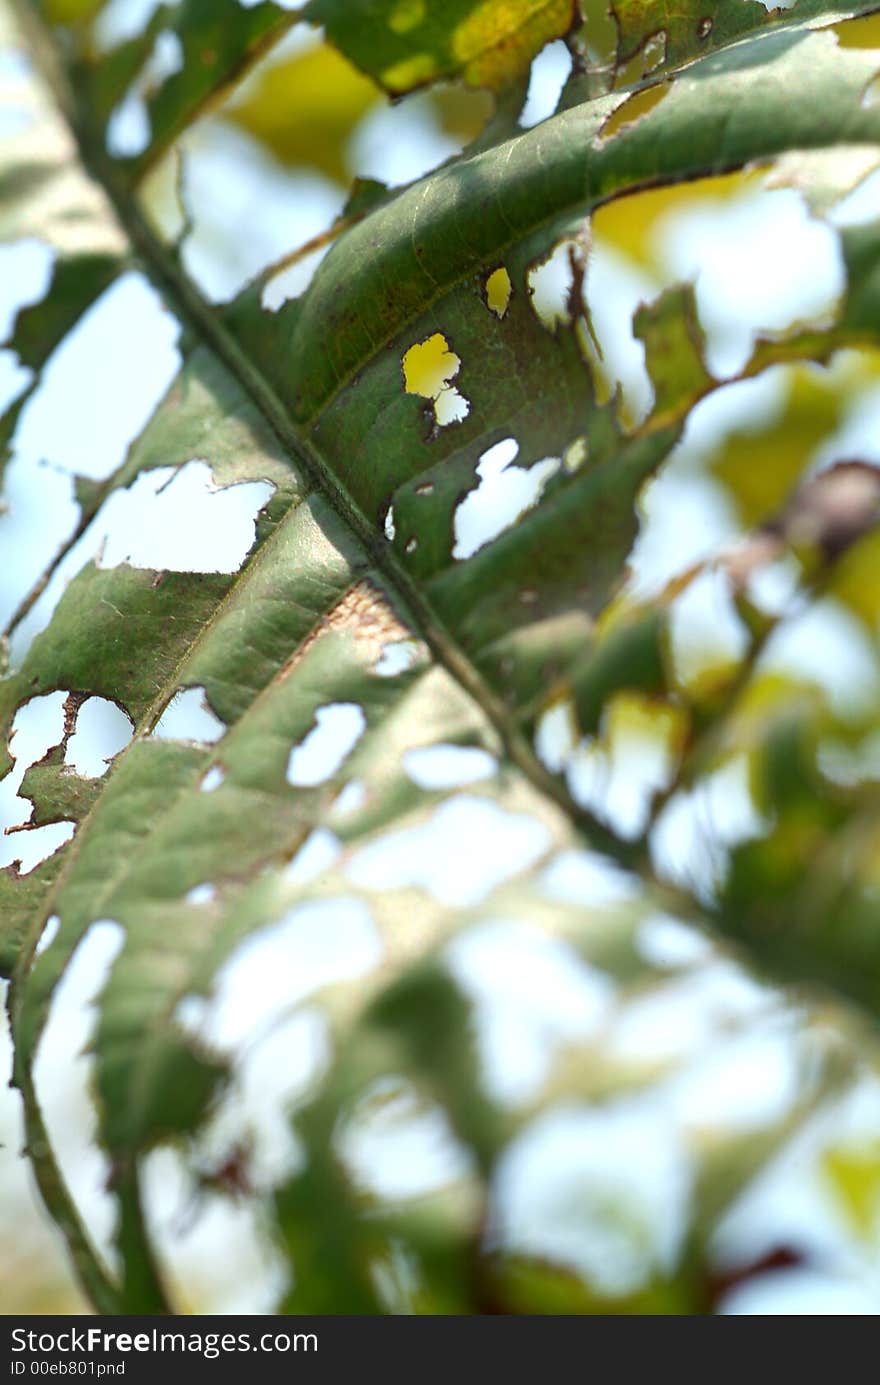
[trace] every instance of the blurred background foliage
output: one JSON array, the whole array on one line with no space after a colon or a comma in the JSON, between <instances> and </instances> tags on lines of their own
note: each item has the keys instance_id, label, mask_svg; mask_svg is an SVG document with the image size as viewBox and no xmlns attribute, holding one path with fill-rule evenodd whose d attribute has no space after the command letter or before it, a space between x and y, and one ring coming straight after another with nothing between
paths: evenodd
<instances>
[{"instance_id":1,"label":"blurred background foliage","mask_svg":"<svg viewBox=\"0 0 880 1385\"><path fill-rule=\"evenodd\" d=\"M743 899L765 901L768 929L789 949L802 910L814 908L875 922L870 900L880 889L880 857L868 814L880 796L880 752L875 702L825 677L847 640L860 649L849 682L867 665L880 674L877 639L880 627L879 536L861 537L816 584L836 634L833 648L759 669L744 692L737 686L744 634L729 639L730 609L715 594L685 639L670 626L662 638L673 697L649 687L619 693L606 705L593 752L612 762L627 745L660 747L668 755L686 734L674 698L681 691L709 734L699 768L707 774L744 761L752 803L767 829L707 861L667 863L698 892L715 887L732 928ZM468 36L449 49L450 14L439 20L436 69L406 72L393 62L393 24L388 54L362 51L362 72L314 31L298 27L255 66L244 83L185 137L195 205L181 212L177 155L156 167L144 193L149 216L172 232L188 225L193 259L223 299L290 249L289 227L302 225L305 246L318 243L344 210L353 178L367 182L399 162L401 183L484 136L496 112L493 63ZM644 497L642 540L654 532L665 556L654 565L637 550L627 579L599 627L604 636L640 617L648 600L676 578L680 565L669 552L678 538L692 568L667 594L670 613L697 584L712 553L775 521L802 479L851 432L854 448L864 447L880 417L880 350L839 351L827 365L775 366L764 394L749 392L699 440L686 443ZM595 283L600 312L627 320L640 300L683 275L668 246L692 226L710 259L714 229L731 217L792 193L760 168L642 193L608 203L594 215L588 289ZM0 1299L7 1314L86 1311L50 1234L34 1207L23 1167L6 1160L0 1203L5 1253L0 1270ZM828 1136L818 1154L819 1192L880 1274L880 1138ZM546 1311L676 1312L691 1290L677 1281L654 1280L632 1298L603 1303L560 1271L511 1258L501 1268L504 1301ZM583 43L597 64L611 63L616 33L602 0L583 7ZM621 355L606 354L607 387L621 386L625 403L638 412L639 361L630 336ZM52 21L78 30L100 15L102 0L45 0ZM230 192L228 213L199 215L198 180L217 148L223 152L209 186ZM838 827L850 822L839 871L821 877L836 898L811 898L811 867L824 852L842 853ZM836 26L844 46L880 48L880 15ZM542 12L541 47L569 28L572 6L566 2ZM734 617L762 645L773 633L743 603ZM663 95L655 89L636 96L615 120L636 119ZM439 70L450 79L392 103L383 88L416 87ZM253 252L252 222L279 223L277 242ZM763 237L788 233L758 216L751 230L756 271ZM646 56L642 53L617 78L622 86L642 78ZM397 0L393 11L404 30L420 0ZM11 1106L5 1113L4 1142L9 1150L20 1136ZM797 247L776 244L768 273ZM697 499L678 512L683 484ZM522 66L522 99L528 87L528 64L505 55ZM197 1284L190 1286L192 1308L204 1306ZM811 556L805 553L799 571L810 582ZM809 217L804 213L793 234L809 234ZM878 991L877 979L865 977L866 994ZM731 710L716 734L718 708ZM880 461L879 431L871 461ZM732 689L743 693L732 711ZM833 936L827 961L833 973Z\"/></svg>"}]
</instances>

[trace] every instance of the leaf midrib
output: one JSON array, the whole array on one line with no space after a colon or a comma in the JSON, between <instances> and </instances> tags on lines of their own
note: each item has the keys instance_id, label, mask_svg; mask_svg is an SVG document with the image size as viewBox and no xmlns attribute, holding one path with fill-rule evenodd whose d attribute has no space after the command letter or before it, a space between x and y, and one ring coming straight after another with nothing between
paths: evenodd
<instances>
[{"instance_id":1,"label":"leaf midrib","mask_svg":"<svg viewBox=\"0 0 880 1385\"><path fill-rule=\"evenodd\" d=\"M47 85L71 131L87 174L103 189L118 220L150 276L181 321L216 354L256 406L271 431L318 492L324 496L415 619L433 655L478 704L497 731L510 759L543 795L559 805L592 846L599 846L627 866L638 866L646 876L652 872L642 843L621 842L601 821L575 801L564 786L544 768L521 731L511 723L507 707L453 639L395 555L342 486L315 447L292 422L287 409L270 384L256 368L180 266L176 256L157 239L137 205L128 196L128 186L102 148L100 141L78 108L56 40L40 18L31 13L32 0L12 0L17 11L22 12Z\"/></svg>"}]
</instances>

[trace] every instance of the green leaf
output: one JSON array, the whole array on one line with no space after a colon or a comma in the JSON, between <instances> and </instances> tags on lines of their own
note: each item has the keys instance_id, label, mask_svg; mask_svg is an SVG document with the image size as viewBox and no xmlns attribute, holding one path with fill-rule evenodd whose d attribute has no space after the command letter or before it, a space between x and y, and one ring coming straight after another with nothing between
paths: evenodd
<instances>
[{"instance_id":1,"label":"green leaf","mask_svg":"<svg viewBox=\"0 0 880 1385\"><path fill-rule=\"evenodd\" d=\"M874 6L830 3L825 0L799 0L796 6L767 7L759 0L745 0L732 6L720 0L674 0L613 0L612 9L619 32L617 59L619 67L627 64L640 53L649 64L652 75L667 68L674 68L761 30L791 24L829 24L869 12Z\"/></svg>"},{"instance_id":2,"label":"green leaf","mask_svg":"<svg viewBox=\"0 0 880 1385\"><path fill-rule=\"evenodd\" d=\"M393 93L452 76L499 91L498 121L464 154L398 192L360 186L308 290L272 313L262 305L271 266L230 305L211 307L143 208L143 178L297 20L287 9L190 1L157 9L144 32L102 56L87 22L61 41L26 2L16 5L40 73L28 83L33 128L0 146L4 237L38 236L55 251L49 292L18 315L9 341L38 389L58 344L124 270L145 272L180 325L181 372L112 477L72 486L82 514L63 551L152 471L209 466L214 498L261 487L246 555L234 571L164 570L89 558L63 589L49 620L0 681L4 772L16 766L17 719L35 698L66 692L59 741L26 770L16 794L33 805L20 834L64 822L71 838L35 868L0 872L0 959L9 977L15 1068L35 1175L98 1310L162 1312L173 1306L148 1202L151 1159L173 1150L198 1196L239 1175L291 1271L274 1304L283 1312L711 1312L714 1236L719 1220L792 1134L853 1081L863 1054L840 1002L878 1009L872 789L830 782L823 746L844 728L816 690L762 678L761 660L785 617L760 612L747 585L753 567L801 551L791 508L805 449L831 432L841 415L819 386L795 385L783 420L753 452L736 434L711 464L754 531L744 559L717 558L742 625L742 648L707 688L683 673L676 604L709 567L699 563L648 598L626 582L644 488L675 452L695 404L722 384L711 375L692 286L667 287L634 315L653 398L638 420L602 386L588 304L591 215L649 190L765 166L814 187L820 211L867 173L880 140L880 107L864 99L880 58L809 29L870 8L802 3L792 17L744 3L699 37L697 10L617 3L621 66L665 30L664 91L624 117L632 92L599 94L573 3L310 4L307 15L347 57ZM648 1215L616 1184L566 1184L555 1212L576 1228L585 1263L542 1257L502 1234L505 1169L537 1130L566 1112L591 1135L665 1099L695 1055L626 1047L648 1003L677 1005L679 982L644 940L672 912L703 967L728 965L731 939L757 974L779 986L799 1054L789 1105L744 1139L734 1119L663 1127L686 1173L673 1249L658 1253ZM109 923L120 946L99 992L91 1047L100 1145L107 1160L120 1273L109 1271L62 1176L36 1085L41 1049L66 978ZM661 878L650 833L665 808L739 758L765 825L731 848L710 887ZM520 992L505 1001L515 1036L536 1025L548 1051L510 1094L487 1059L485 1003L460 957L504 945L521 969L557 967L577 989L577 1022L558 1031ZM829 321L758 342L741 375L876 346L879 229L872 223L842 233L847 291ZM610 755L636 705L669 751L664 781L650 790L645 826L626 830L556 753L541 753L548 718L560 713L582 757ZM262 1168L240 1100L276 1036L307 1018L323 1056L259 1113L300 1142L281 1168ZM183 66L145 96L151 136L142 154L116 160L106 150L107 125L164 32L178 36ZM510 123L530 60L563 34L581 56L560 112L529 131ZM429 1129L447 1154L438 1179L390 1192L357 1157L362 1144ZM286 128L310 102L275 98L272 75L309 71L297 60L263 70L230 115L293 160L310 133ZM89 697L123 710L133 734L102 774L84 775L68 756ZM801 573L802 601L857 587L872 516L834 553L827 544ZM492 469L519 497L479 541L464 522L487 497ZM195 695L218 733L193 739L166 734L166 712ZM632 1276L610 1288L586 1252L607 1235L627 1249ZM335 714L337 758L316 774L297 759ZM440 747L468 771L450 780L413 769ZM343 131L368 102L355 100L327 103ZM708 1025L718 1049L736 1041L738 1020ZM38 584L10 620L13 638L45 589ZM309 981L309 950L325 946L334 964ZM592 881L600 869L607 890L561 887L567 871ZM2 425L14 451L21 399ZM318 148L301 158L340 173Z\"/></svg>"}]
</instances>

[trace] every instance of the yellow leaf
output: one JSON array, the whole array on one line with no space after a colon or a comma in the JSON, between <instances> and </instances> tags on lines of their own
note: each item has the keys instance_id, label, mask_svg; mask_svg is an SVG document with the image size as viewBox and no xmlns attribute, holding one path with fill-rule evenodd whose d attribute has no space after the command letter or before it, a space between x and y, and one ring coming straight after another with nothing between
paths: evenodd
<instances>
[{"instance_id":1,"label":"yellow leaf","mask_svg":"<svg viewBox=\"0 0 880 1385\"><path fill-rule=\"evenodd\" d=\"M71 24L81 20L92 18L102 5L105 0L45 0L45 6L48 17L55 24Z\"/></svg>"},{"instance_id":2,"label":"yellow leaf","mask_svg":"<svg viewBox=\"0 0 880 1385\"><path fill-rule=\"evenodd\" d=\"M313 167L340 182L347 183L346 144L352 132L364 113L382 97L373 82L355 69L337 50L323 43L264 69L243 99L229 108L227 115L266 146L283 164Z\"/></svg>"}]
</instances>

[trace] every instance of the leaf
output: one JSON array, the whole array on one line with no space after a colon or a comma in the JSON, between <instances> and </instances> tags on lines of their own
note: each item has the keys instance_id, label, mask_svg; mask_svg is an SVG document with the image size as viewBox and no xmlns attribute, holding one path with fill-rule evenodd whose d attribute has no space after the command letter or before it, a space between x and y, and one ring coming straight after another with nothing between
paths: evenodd
<instances>
[{"instance_id":1,"label":"leaf","mask_svg":"<svg viewBox=\"0 0 880 1385\"><path fill-rule=\"evenodd\" d=\"M171 44L175 60L155 85L148 85L145 106L148 134L144 147L126 159L134 181L158 161L176 139L220 94L228 91L296 22L297 14L266 0L245 9L234 0L181 0L178 5L160 4L141 33L122 42L96 62L89 62L85 55L76 66L78 78L88 85L91 126L99 139L107 139L110 119L131 91L163 39Z\"/></svg>"},{"instance_id":2,"label":"leaf","mask_svg":"<svg viewBox=\"0 0 880 1385\"><path fill-rule=\"evenodd\" d=\"M435 0L355 0L355 4L334 0L311 0L306 13L311 22L324 25L329 38L353 61L393 94L401 94L425 83L461 75L471 85L498 89L524 73L534 55L548 42L562 36L573 26L575 7L573 0L501 0L501 4L482 0L457 0L441 5Z\"/></svg>"},{"instance_id":3,"label":"leaf","mask_svg":"<svg viewBox=\"0 0 880 1385\"><path fill-rule=\"evenodd\" d=\"M707 693L680 673L676 607L702 574L698 563L651 597L626 584L643 488L673 454L695 404L714 390L692 288L671 286L635 314L654 399L637 421L595 383L596 342L584 294L591 271L589 217L647 191L815 153L825 201L830 156L880 141L879 108L862 100L880 59L773 17L771 31L736 43L765 8L747 6L698 62L666 6L617 7L622 55L650 25L668 26L664 95L614 124L630 96L570 86L563 110L529 131L507 120L530 58L577 23L572 4L308 6L342 53L394 92L453 75L499 90L499 123L463 155L398 193L363 187L305 294L270 313L261 302L272 266L230 304L212 308L145 215L136 191L147 172L290 28L292 11L187 2L158 9L143 34L97 57L87 24L67 46L18 4L43 74L33 85L34 145L3 147L9 235L38 234L56 255L49 293L17 316L9 344L34 371L34 393L66 332L132 266L149 276L175 320L181 370L117 470L98 484L70 483L82 509L77 529L10 623L14 659L0 686L5 771L17 772L21 718L38 698L66 693L57 741L15 781L25 812L12 841L62 823L70 839L35 867L0 872L1 947L29 1148L38 1182L98 1310L165 1312L172 1306L151 1215L149 1184L156 1155L177 1158L195 1198L236 1179L270 1224L294 1274L274 1303L284 1312L706 1312L713 1303L713 1238L719 1219L790 1136L853 1081L863 1052L833 994L877 1010L870 794L861 783L831 787L821 751L838 720L814 690L761 682L760 660L785 617L760 612L729 554L717 563L743 627L742 647ZM651 1116L698 1054L626 1048L647 1004L680 1005L680 982L644 942L667 915L703 968L730 966L724 940L742 945L756 972L785 987L808 981L826 1008L785 1009L796 1057L790 1103L744 1140L734 1120ZM97 997L91 1060L121 1274L109 1271L62 1176L37 1086L40 1052L66 977L108 935L118 947ZM56 581L78 538L119 504L136 505L145 532L202 467L211 475L204 504L254 499L239 563L200 570L194 518L189 568L85 555L66 586ZM657 879L650 830L665 807L741 756L765 827L731 847L709 888ZM876 345L877 225L842 234L848 289L832 321L758 342L742 373ZM634 831L616 824L601 797L580 794L565 755L540 753L547 718L561 712L576 754L595 760L657 722L670 760ZM541 1185L555 1217L576 1227L579 1261L520 1245L504 1218L505 1174L531 1141L571 1118L566 1179ZM615 1147L618 1124L668 1148L684 1169L670 1250L657 1251L650 1212L631 1197L616 1156L590 1180L578 1150ZM105 146L108 124L164 32L178 36L183 65L145 96L150 140L138 155L115 159ZM734 439L717 466L753 524L785 504L798 466L779 467L766 491ZM72 750L91 698L116 707L132 735L99 774L81 773ZM415 1183L389 1187L361 1151L426 1135L444 1157L415 1163ZM519 1043L536 1037L534 1067L497 1073L486 1031L499 1012ZM867 537L802 572L802 599L820 598ZM590 1249L609 1236L625 1247L631 1275L610 1288ZM300 1077L279 1042L305 1023L317 1054ZM242 1105L264 1063L278 1084L250 1124ZM495 485L508 496L489 533L466 528ZM717 1056L736 1044L738 1022L723 1014L706 1021ZM541 1007L525 983L543 973L571 1006ZM21 624L50 591L58 602L30 645ZM198 735L168 731L181 704L199 707ZM270 1120L282 1166L266 1161L259 1120ZM840 7L806 4L797 16L830 25ZM796 552L796 536L782 523L773 554ZM20 400L6 427L14 451ZM323 736L323 769L309 757Z\"/></svg>"},{"instance_id":4,"label":"leaf","mask_svg":"<svg viewBox=\"0 0 880 1385\"><path fill-rule=\"evenodd\" d=\"M674 68L763 29L789 24L830 23L870 11L871 5L830 4L820 0L799 0L794 14L794 6L767 7L759 0L747 0L732 6L716 0L689 0L684 4L667 0L614 0L612 7L619 31L618 66L626 65L652 41L655 49L652 73L668 66Z\"/></svg>"}]
</instances>

